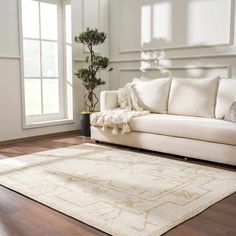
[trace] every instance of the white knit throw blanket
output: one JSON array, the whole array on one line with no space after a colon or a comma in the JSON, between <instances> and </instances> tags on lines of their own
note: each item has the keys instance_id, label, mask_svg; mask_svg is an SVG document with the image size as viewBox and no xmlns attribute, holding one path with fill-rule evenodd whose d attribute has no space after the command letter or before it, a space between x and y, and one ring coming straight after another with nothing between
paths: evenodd
<instances>
[{"instance_id":1,"label":"white knit throw blanket","mask_svg":"<svg viewBox=\"0 0 236 236\"><path fill-rule=\"evenodd\" d=\"M138 116L149 114L149 111L144 111L143 108L139 107L137 99L132 88L132 84L128 82L125 86L125 87L118 90L118 104L121 106L118 108L113 110L95 113L92 114L90 119L91 125L96 126L101 126L103 131L108 127L114 128L113 129L112 134L116 135L119 134L119 130L123 134L127 133L131 131L130 124L131 119Z\"/></svg>"}]
</instances>

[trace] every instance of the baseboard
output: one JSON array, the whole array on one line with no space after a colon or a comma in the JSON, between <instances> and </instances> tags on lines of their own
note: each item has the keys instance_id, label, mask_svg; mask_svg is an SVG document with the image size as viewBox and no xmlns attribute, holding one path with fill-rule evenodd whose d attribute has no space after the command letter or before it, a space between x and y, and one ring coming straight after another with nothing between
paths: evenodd
<instances>
[{"instance_id":1,"label":"baseboard","mask_svg":"<svg viewBox=\"0 0 236 236\"><path fill-rule=\"evenodd\" d=\"M74 130L72 131L67 131L54 133L42 135L26 137L24 138L15 139L3 141L0 141L0 146L3 145L11 144L16 143L28 141L32 141L37 140L51 138L57 137L61 137L69 135L78 135L80 134L80 130Z\"/></svg>"}]
</instances>

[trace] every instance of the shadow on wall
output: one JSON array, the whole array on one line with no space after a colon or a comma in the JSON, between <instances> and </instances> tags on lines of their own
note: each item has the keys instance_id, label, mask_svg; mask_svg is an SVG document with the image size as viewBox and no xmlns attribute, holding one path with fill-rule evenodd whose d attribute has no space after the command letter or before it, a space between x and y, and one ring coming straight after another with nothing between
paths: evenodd
<instances>
[{"instance_id":1,"label":"shadow on wall","mask_svg":"<svg viewBox=\"0 0 236 236\"><path fill-rule=\"evenodd\" d=\"M188 63L188 65L184 66L174 66L172 60L166 59L166 49L153 49L151 50L143 50L141 53L141 58L140 69L142 72L142 76L146 77L145 76L149 71L153 71L155 70L159 71L160 76L163 77L170 77L177 76L175 77L199 78L204 78L210 75L207 72L207 68L203 68L206 66L201 63L199 63L199 59L195 60L194 63ZM165 43L165 47L169 43L162 38L159 40L160 39L155 39L150 42L150 44L148 43L144 45L147 48L149 48L149 45L158 45L158 46Z\"/></svg>"},{"instance_id":2,"label":"shadow on wall","mask_svg":"<svg viewBox=\"0 0 236 236\"><path fill-rule=\"evenodd\" d=\"M173 61L165 59L168 54L168 50L171 48L176 49L182 49L186 50L189 47L198 45L194 48L196 49L201 46L206 47L213 47L209 44L219 44L224 42L228 39L222 37L213 42L211 40L211 32L208 32L208 26L200 25L196 22L196 17L189 14L198 14L204 19L205 15L200 10L210 8L212 2L216 9L211 9L211 12L220 11L219 7L222 1L218 0L177 0L179 1L171 0L168 1L164 0L144 0L140 9L141 19L141 33L140 37L141 47L141 62L140 67L144 76L148 68L155 68L161 72L164 77L171 75L175 77ZM200 68L181 69L185 70L184 77L204 77L209 76L207 69L201 68L205 66L199 59L195 59L188 66L195 66ZM234 17L234 13L231 19L231 28L228 30L231 32L229 41L233 43ZM232 7L234 10L235 4L235 0L226 0L231 2L231 9L230 13L232 14ZM214 50L216 54L221 52L221 50L214 46ZM193 23L190 28L189 23ZM208 23L213 25L213 22Z\"/></svg>"}]
</instances>

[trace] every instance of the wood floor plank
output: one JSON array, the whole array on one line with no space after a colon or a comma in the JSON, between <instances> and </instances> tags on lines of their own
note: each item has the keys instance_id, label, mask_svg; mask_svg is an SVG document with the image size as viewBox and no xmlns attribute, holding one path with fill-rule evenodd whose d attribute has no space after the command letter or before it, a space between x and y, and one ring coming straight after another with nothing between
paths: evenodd
<instances>
[{"instance_id":1,"label":"wood floor plank","mask_svg":"<svg viewBox=\"0 0 236 236\"><path fill-rule=\"evenodd\" d=\"M79 221L60 213L2 186L0 186L0 236L96 236L105 236L107 234L100 231ZM236 236L236 193L235 193L216 204L197 216L187 221L164 234L166 236ZM11 144L4 145L0 146L0 159L10 158L16 156L23 155L56 148L61 148L84 143L93 142L89 139L73 134L50 138L43 138L39 140L27 141ZM236 171L236 168L224 165L217 165L212 163L193 160L190 160L191 162L229 170ZM156 153L157 154L170 159L170 155ZM183 160L183 158L171 156L171 159ZM155 153L146 151L141 152L154 154Z\"/></svg>"},{"instance_id":2,"label":"wood floor plank","mask_svg":"<svg viewBox=\"0 0 236 236\"><path fill-rule=\"evenodd\" d=\"M73 236L80 235L84 235L93 236L98 235L103 236L107 234L101 232L76 220L66 216L60 213L45 206L3 187L0 187L0 225L4 225L5 234L8 236L16 235L19 236L40 236L44 235L51 236L57 235L60 236L69 235Z\"/></svg>"}]
</instances>

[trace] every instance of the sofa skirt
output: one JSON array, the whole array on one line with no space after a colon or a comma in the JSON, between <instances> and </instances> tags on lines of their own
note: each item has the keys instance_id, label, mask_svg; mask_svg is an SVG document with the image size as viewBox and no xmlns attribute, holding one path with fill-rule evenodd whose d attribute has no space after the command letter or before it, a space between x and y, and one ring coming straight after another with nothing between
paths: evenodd
<instances>
[{"instance_id":1,"label":"sofa skirt","mask_svg":"<svg viewBox=\"0 0 236 236\"><path fill-rule=\"evenodd\" d=\"M100 127L91 126L91 138L98 141L121 145L155 151L170 154L178 155L186 157L200 159L219 163L232 165L236 166L236 146L223 144L190 139L154 134L141 132L132 132L122 135L123 134L113 135L112 133L112 129L107 129L103 132Z\"/></svg>"}]
</instances>

